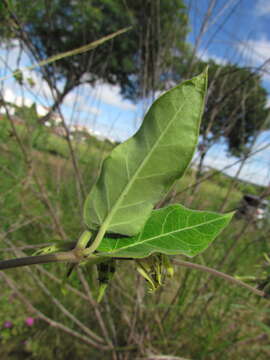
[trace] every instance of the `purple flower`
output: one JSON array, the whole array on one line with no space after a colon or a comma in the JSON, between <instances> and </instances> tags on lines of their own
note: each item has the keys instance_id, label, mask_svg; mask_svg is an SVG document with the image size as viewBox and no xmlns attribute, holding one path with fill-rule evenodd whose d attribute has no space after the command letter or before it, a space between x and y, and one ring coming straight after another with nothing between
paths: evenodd
<instances>
[{"instance_id":1,"label":"purple flower","mask_svg":"<svg viewBox=\"0 0 270 360\"><path fill-rule=\"evenodd\" d=\"M13 323L9 321L5 321L3 325L4 328L12 328L13 327Z\"/></svg>"},{"instance_id":2,"label":"purple flower","mask_svg":"<svg viewBox=\"0 0 270 360\"><path fill-rule=\"evenodd\" d=\"M26 325L30 327L34 325L35 321L35 319L31 317L27 317L25 321Z\"/></svg>"}]
</instances>

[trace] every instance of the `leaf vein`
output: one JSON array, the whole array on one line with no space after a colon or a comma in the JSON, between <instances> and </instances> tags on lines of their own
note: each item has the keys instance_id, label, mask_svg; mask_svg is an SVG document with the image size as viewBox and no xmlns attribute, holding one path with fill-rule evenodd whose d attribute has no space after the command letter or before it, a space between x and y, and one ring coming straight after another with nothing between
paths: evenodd
<instances>
[{"instance_id":1,"label":"leaf vein","mask_svg":"<svg viewBox=\"0 0 270 360\"><path fill-rule=\"evenodd\" d=\"M220 218L216 218L203 223L197 224L193 226L189 227L181 228L183 229L178 229L165 233L160 236L160 234L157 235L152 237L141 240L140 242L138 241L135 242L126 246L120 248L115 251L122 251L122 250L137 246L154 240L164 238L164 237L173 235L173 234L182 232L187 230L191 230L197 227L198 227L220 221Z\"/></svg>"}]
</instances>

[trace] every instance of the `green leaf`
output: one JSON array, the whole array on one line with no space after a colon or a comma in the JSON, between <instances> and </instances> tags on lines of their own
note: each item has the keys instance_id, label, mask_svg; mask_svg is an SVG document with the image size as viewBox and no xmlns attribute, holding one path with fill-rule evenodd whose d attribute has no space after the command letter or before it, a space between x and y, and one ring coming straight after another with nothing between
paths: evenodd
<instances>
[{"instance_id":1,"label":"green leaf","mask_svg":"<svg viewBox=\"0 0 270 360\"><path fill-rule=\"evenodd\" d=\"M101 227L99 239L107 232L117 233L125 235L135 235L141 230L156 203L165 195L176 179L181 177L189 164L191 160L197 143L201 116L202 115L207 82L207 71L200 75L177 86L159 97L150 108L139 131L130 139L116 147L108 158L104 161L100 177L87 198L84 210L84 219L89 228L95 230Z\"/></svg>"},{"instance_id":2,"label":"green leaf","mask_svg":"<svg viewBox=\"0 0 270 360\"><path fill-rule=\"evenodd\" d=\"M58 252L67 251L71 250L75 247L76 243L73 241L64 241L58 240L57 242L53 243L52 242L49 246L39 249L32 254L33 256L42 255Z\"/></svg>"},{"instance_id":3,"label":"green leaf","mask_svg":"<svg viewBox=\"0 0 270 360\"><path fill-rule=\"evenodd\" d=\"M159 210L154 210L145 225L141 233L134 237L114 239L110 238L103 238L98 250L102 255L120 257L143 258L155 253L161 253L169 255L174 255L181 254L192 257L205 250L221 231L231 220L233 213L221 214L210 212L191 210L179 205L172 205Z\"/></svg>"}]
</instances>

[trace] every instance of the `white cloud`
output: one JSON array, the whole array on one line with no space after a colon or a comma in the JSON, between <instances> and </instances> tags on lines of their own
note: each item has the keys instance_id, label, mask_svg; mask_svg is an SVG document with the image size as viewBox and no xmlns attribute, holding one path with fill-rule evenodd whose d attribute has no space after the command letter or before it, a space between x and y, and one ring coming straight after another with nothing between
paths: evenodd
<instances>
[{"instance_id":1,"label":"white cloud","mask_svg":"<svg viewBox=\"0 0 270 360\"><path fill-rule=\"evenodd\" d=\"M53 97L52 92L46 81L44 81L39 73L25 69L26 66L31 64L31 60L23 50L22 53L18 42L14 41L9 49L3 48L5 56L0 57L0 70L5 69L8 64L10 74L17 68L24 68L23 72L24 79L31 78L34 83L32 90L39 96L45 98L48 105L53 103ZM119 86L98 82L94 88L89 85L85 85L81 87L88 90L88 94L91 93L97 100L124 110L134 111L137 107L131 102L124 99L121 95ZM78 108L89 113L97 115L100 113L99 109L88 104L89 101L87 97L82 97L77 105ZM65 104L73 106L76 96L76 91L69 93L69 98L65 100ZM19 56L21 56L20 60L21 60L19 65L18 63Z\"/></svg>"},{"instance_id":2,"label":"white cloud","mask_svg":"<svg viewBox=\"0 0 270 360\"><path fill-rule=\"evenodd\" d=\"M93 87L89 85L83 85L75 89L68 94L63 101L63 105L70 107L76 106L77 111L80 111L90 113L94 115L100 115L101 109L95 106L91 106L89 103L89 93L93 97L96 102L102 102L120 108L118 109L133 111L137 108L135 105L129 101L124 99L121 95L119 86L103 83L99 82ZM51 90L46 82L42 78L39 74L29 71L24 72L25 78L32 78L35 84L33 88L34 91L39 91L42 95L46 97L48 103L53 103L53 98Z\"/></svg>"},{"instance_id":3,"label":"white cloud","mask_svg":"<svg viewBox=\"0 0 270 360\"><path fill-rule=\"evenodd\" d=\"M30 106L34 103L33 102L31 99L25 97L19 96L9 88L8 88L4 90L4 92L3 96L5 101L8 102L12 103L18 106L22 106L24 105L29 107Z\"/></svg>"},{"instance_id":4,"label":"white cloud","mask_svg":"<svg viewBox=\"0 0 270 360\"><path fill-rule=\"evenodd\" d=\"M96 107L91 106L87 104L79 102L77 105L77 107L78 111L82 112L86 112L94 115L100 115L101 111L101 110Z\"/></svg>"},{"instance_id":5,"label":"white cloud","mask_svg":"<svg viewBox=\"0 0 270 360\"><path fill-rule=\"evenodd\" d=\"M4 114L4 116L7 112L7 110L9 115L14 115L15 111L14 107L12 107L8 105L7 104L4 108L4 106L0 106L0 114Z\"/></svg>"},{"instance_id":6,"label":"white cloud","mask_svg":"<svg viewBox=\"0 0 270 360\"><path fill-rule=\"evenodd\" d=\"M256 14L260 16L269 16L270 14L270 1L268 0L258 0L256 6Z\"/></svg>"},{"instance_id":7,"label":"white cloud","mask_svg":"<svg viewBox=\"0 0 270 360\"><path fill-rule=\"evenodd\" d=\"M18 59L20 59L20 62L29 60L28 59L26 52L22 52L18 40L14 40L12 41L8 45L2 44L1 45L1 50L4 50L4 55L0 57L0 64L6 72L3 76L7 75L22 65L18 64Z\"/></svg>"},{"instance_id":8,"label":"white cloud","mask_svg":"<svg viewBox=\"0 0 270 360\"><path fill-rule=\"evenodd\" d=\"M270 58L270 41L264 36L257 40L249 40L247 41L237 45L238 50L242 52L243 56L247 57L248 58L253 62L257 64L262 62Z\"/></svg>"},{"instance_id":9,"label":"white cloud","mask_svg":"<svg viewBox=\"0 0 270 360\"><path fill-rule=\"evenodd\" d=\"M210 54L207 50L200 50L197 52L197 56L202 60L208 62L206 61L212 60L216 62L216 63L220 65L224 65L228 63L228 62L225 58L215 55Z\"/></svg>"},{"instance_id":10,"label":"white cloud","mask_svg":"<svg viewBox=\"0 0 270 360\"><path fill-rule=\"evenodd\" d=\"M112 127L111 124L106 124L102 122L97 122L94 129L90 126L91 131L95 134L95 135L100 136L100 135L107 138L108 139L114 141L119 141L121 142L126 140L130 135L124 128L118 127Z\"/></svg>"},{"instance_id":11,"label":"white cloud","mask_svg":"<svg viewBox=\"0 0 270 360\"><path fill-rule=\"evenodd\" d=\"M137 107L129 101L124 99L123 98L120 93L120 88L119 86L102 83L100 82L101 83L97 83L95 87L90 89L92 90L91 91L92 95L96 97L101 101L107 104L112 105L124 110L129 110L134 111Z\"/></svg>"},{"instance_id":12,"label":"white cloud","mask_svg":"<svg viewBox=\"0 0 270 360\"><path fill-rule=\"evenodd\" d=\"M241 171L239 178L245 181L266 186L269 184L269 170L268 166L265 166L265 162L262 164L262 159L253 157L245 164ZM206 156L205 161L205 165L223 171L230 176L234 177L239 169L240 163L233 165L231 164L235 163L236 159L231 157L228 157L224 154L218 155L213 153L213 154ZM265 155L267 158L268 154L265 150L264 152L260 153L261 156Z\"/></svg>"},{"instance_id":13,"label":"white cloud","mask_svg":"<svg viewBox=\"0 0 270 360\"><path fill-rule=\"evenodd\" d=\"M94 115L100 115L101 111L101 110L96 107L92 106L89 105L88 102L87 98L79 94L78 93L79 89L75 89L67 95L64 99L63 105L67 106L72 107L75 105L77 111L90 113Z\"/></svg>"},{"instance_id":14,"label":"white cloud","mask_svg":"<svg viewBox=\"0 0 270 360\"><path fill-rule=\"evenodd\" d=\"M33 84L32 91L44 98L46 98L46 99L48 103L53 103L54 96L52 90L49 86L47 82L42 78L41 74L34 71L31 71L27 69L23 71L24 80L29 79L33 80Z\"/></svg>"},{"instance_id":15,"label":"white cloud","mask_svg":"<svg viewBox=\"0 0 270 360\"><path fill-rule=\"evenodd\" d=\"M263 35L260 39L256 40L250 40L241 43L237 45L237 49L251 66L261 66L266 60L270 59L270 41ZM261 71L263 77L265 81L270 81L270 62L268 62Z\"/></svg>"},{"instance_id":16,"label":"white cloud","mask_svg":"<svg viewBox=\"0 0 270 360\"><path fill-rule=\"evenodd\" d=\"M270 162L270 148L264 148L265 146L270 144L270 131L264 131L259 137L252 151L257 153L250 157L243 167L239 176L242 180L267 186L269 184L270 178L269 166ZM205 165L223 171L230 176L235 176L240 166L241 162L234 163L240 159L227 155L226 151L226 147L225 143L221 144L222 143L217 144L211 148L206 156L205 161Z\"/></svg>"},{"instance_id":17,"label":"white cloud","mask_svg":"<svg viewBox=\"0 0 270 360\"><path fill-rule=\"evenodd\" d=\"M49 109L39 104L36 104L37 115L38 114L40 116L45 116L48 112Z\"/></svg>"}]
</instances>

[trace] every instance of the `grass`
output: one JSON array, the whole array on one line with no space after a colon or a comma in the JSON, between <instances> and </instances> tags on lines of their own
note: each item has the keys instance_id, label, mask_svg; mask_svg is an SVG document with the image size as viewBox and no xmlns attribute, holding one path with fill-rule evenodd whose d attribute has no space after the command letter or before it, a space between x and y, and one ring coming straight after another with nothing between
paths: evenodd
<instances>
[{"instance_id":1,"label":"grass","mask_svg":"<svg viewBox=\"0 0 270 360\"><path fill-rule=\"evenodd\" d=\"M118 357L126 355L128 360L143 357L146 353L169 354L195 360L258 359L267 360L270 355L268 343L269 329L269 303L254 296L219 279L212 279L209 275L178 267L173 278L154 294L148 293L143 280L136 275L133 262L122 262L103 302L98 307L115 345L118 349ZM7 125L0 124L1 149L0 166L0 205L1 237L0 248L46 243L62 237L54 220L55 216L68 239L76 239L83 229L80 194L76 174L74 170L66 140L51 134L28 133L18 125L18 132L33 160L31 167L27 166L17 142ZM17 359L60 359L75 358L112 359L112 352L101 352L40 320L31 328L25 326L25 318L33 314L21 303L17 295L7 287L0 277L1 292L0 297L0 327L7 319L15 324L12 329L1 329L0 357L4 360ZM35 307L52 319L82 333L81 328L63 313L52 299L57 298L65 308L90 329L100 334L101 330L95 317L95 309L89 302L68 289L67 284L82 292L85 290L75 270L66 284L52 280L46 271L60 279L64 278L67 270L64 264L51 264L38 268L15 270L7 272L16 282L19 288ZM258 266L266 262L262 254L269 251L266 229L258 229L241 220L234 219L230 225L206 252L192 260L233 274L261 277L266 269ZM95 180L99 170L101 160L110 149L108 144L93 139L87 144L72 142L87 193ZM211 210L219 210L228 187L228 178L220 176L202 183L190 207ZM191 169L177 185L177 196L174 201L186 203L191 193L183 190L192 182L194 175ZM244 185L238 183L238 189L234 189L225 210L234 209L242 196ZM35 173L42 182L47 198L41 192L34 179ZM15 255L12 251L0 251L0 258L8 258ZM91 287L91 274L85 269L85 279ZM44 284L49 292L45 293L40 283ZM52 207L53 215L49 209L49 203ZM33 251L27 250L28 255Z\"/></svg>"}]
</instances>

